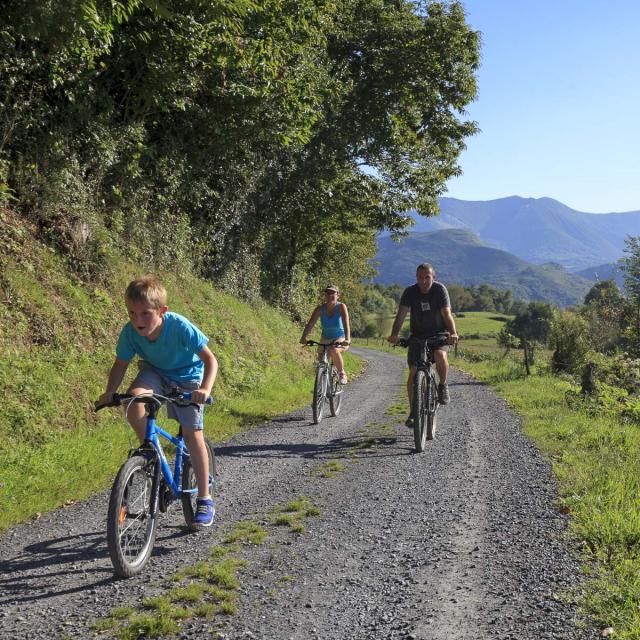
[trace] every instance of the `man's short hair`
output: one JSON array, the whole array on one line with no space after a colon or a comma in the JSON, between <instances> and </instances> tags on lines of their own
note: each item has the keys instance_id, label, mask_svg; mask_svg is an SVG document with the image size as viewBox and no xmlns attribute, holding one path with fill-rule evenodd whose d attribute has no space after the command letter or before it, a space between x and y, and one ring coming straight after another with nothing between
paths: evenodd
<instances>
[{"instance_id":1,"label":"man's short hair","mask_svg":"<svg viewBox=\"0 0 640 640\"><path fill-rule=\"evenodd\" d=\"M425 262L418 265L416 270L429 270L435 274L435 270L432 264L428 263Z\"/></svg>"},{"instance_id":2,"label":"man's short hair","mask_svg":"<svg viewBox=\"0 0 640 640\"><path fill-rule=\"evenodd\" d=\"M148 304L158 309L166 305L167 297L167 293L165 288L157 278L153 276L145 276L129 283L125 293L125 300L129 302Z\"/></svg>"}]
</instances>

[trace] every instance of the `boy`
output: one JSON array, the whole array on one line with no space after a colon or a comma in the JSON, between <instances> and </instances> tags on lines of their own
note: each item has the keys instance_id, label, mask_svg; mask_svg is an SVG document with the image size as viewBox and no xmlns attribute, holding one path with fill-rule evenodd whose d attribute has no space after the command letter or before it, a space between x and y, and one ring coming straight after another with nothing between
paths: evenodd
<instances>
[{"instance_id":1,"label":"boy","mask_svg":"<svg viewBox=\"0 0 640 640\"><path fill-rule=\"evenodd\" d=\"M218 364L214 355L207 346L208 338L184 317L168 311L166 289L155 277L144 277L130 282L124 294L130 321L122 328L116 347L116 358L109 375L105 392L99 399L99 403L108 403L121 384L130 362L136 354L142 359L139 373L129 388L128 393L135 395L154 393L165 395L177 387L190 392L192 401L202 406L210 394L217 374ZM203 433L203 407L178 407L169 403L168 415L180 423L189 452L198 487L197 507L193 522L197 529L212 525L214 514L213 501L208 489L209 474L207 453ZM133 402L128 408L128 419L140 441L144 440L146 429L145 406Z\"/></svg>"}]
</instances>

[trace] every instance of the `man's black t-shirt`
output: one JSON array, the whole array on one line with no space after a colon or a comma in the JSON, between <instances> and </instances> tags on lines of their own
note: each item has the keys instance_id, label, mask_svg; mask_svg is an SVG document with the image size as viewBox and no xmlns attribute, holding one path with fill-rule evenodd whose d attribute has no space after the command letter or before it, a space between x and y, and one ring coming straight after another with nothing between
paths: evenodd
<instances>
[{"instance_id":1,"label":"man's black t-shirt","mask_svg":"<svg viewBox=\"0 0 640 640\"><path fill-rule=\"evenodd\" d=\"M400 302L400 306L410 307L410 331L412 336L419 338L426 338L447 330L440 309L450 306L449 294L445 286L435 280L426 294L421 293L418 283L404 290Z\"/></svg>"}]
</instances>

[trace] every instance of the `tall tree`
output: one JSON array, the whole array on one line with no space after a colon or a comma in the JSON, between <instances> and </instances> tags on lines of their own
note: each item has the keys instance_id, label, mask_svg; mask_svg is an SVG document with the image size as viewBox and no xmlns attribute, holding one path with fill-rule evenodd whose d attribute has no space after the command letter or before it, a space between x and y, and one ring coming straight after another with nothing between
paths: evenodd
<instances>
[{"instance_id":1,"label":"tall tree","mask_svg":"<svg viewBox=\"0 0 640 640\"><path fill-rule=\"evenodd\" d=\"M624 288L628 298L628 325L625 331L625 337L630 348L636 356L640 356L640 236L628 236L625 241L626 246L624 251L625 255L620 261L620 265L624 275Z\"/></svg>"}]
</instances>

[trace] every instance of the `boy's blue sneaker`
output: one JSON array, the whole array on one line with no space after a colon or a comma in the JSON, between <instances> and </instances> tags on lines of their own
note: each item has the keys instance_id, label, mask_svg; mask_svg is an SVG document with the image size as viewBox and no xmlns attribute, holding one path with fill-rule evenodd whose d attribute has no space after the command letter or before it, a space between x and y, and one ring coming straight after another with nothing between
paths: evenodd
<instances>
[{"instance_id":1,"label":"boy's blue sneaker","mask_svg":"<svg viewBox=\"0 0 640 640\"><path fill-rule=\"evenodd\" d=\"M209 497L210 498L198 498L196 501L196 509L193 520L193 525L199 528L202 527L210 527L213 521L215 513L215 508L213 499Z\"/></svg>"}]
</instances>

